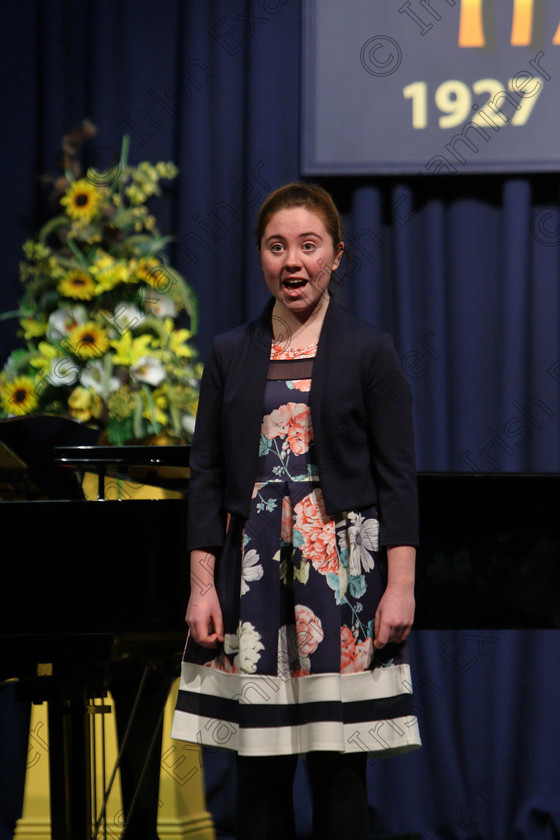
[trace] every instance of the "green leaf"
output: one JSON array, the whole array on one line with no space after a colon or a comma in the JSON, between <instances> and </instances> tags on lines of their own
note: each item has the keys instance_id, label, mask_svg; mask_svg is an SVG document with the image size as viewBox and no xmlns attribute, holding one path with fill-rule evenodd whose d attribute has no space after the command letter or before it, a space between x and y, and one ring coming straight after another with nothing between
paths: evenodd
<instances>
[{"instance_id":1,"label":"green leaf","mask_svg":"<svg viewBox=\"0 0 560 840\"><path fill-rule=\"evenodd\" d=\"M0 313L0 321L7 320L11 318L17 318L21 317L21 312L18 308L18 310L14 310L5 312L4 313Z\"/></svg>"},{"instance_id":2,"label":"green leaf","mask_svg":"<svg viewBox=\"0 0 560 840\"><path fill-rule=\"evenodd\" d=\"M130 145L130 135L124 134L123 136L121 150L121 158L120 160L122 171L124 171L128 164L128 157Z\"/></svg>"},{"instance_id":3,"label":"green leaf","mask_svg":"<svg viewBox=\"0 0 560 840\"><path fill-rule=\"evenodd\" d=\"M108 440L113 445L122 445L128 440L133 439L134 435L133 428L133 421L131 417L119 421L112 417L108 422L106 428Z\"/></svg>"},{"instance_id":4,"label":"green leaf","mask_svg":"<svg viewBox=\"0 0 560 840\"><path fill-rule=\"evenodd\" d=\"M159 423L156 418L156 411L151 392L147 385L142 385L142 391L146 398L148 405L148 409L150 413L151 417L151 421L152 429L153 433L157 435L160 431L161 427Z\"/></svg>"},{"instance_id":5,"label":"green leaf","mask_svg":"<svg viewBox=\"0 0 560 840\"><path fill-rule=\"evenodd\" d=\"M272 441L267 438L264 434L261 434L260 438L259 453L259 457L267 455L272 445Z\"/></svg>"},{"instance_id":6,"label":"green leaf","mask_svg":"<svg viewBox=\"0 0 560 840\"><path fill-rule=\"evenodd\" d=\"M170 266L166 266L165 270L178 285L179 294L184 308L189 318L189 327L194 336L198 331L198 300L194 291L179 272Z\"/></svg>"},{"instance_id":7,"label":"green leaf","mask_svg":"<svg viewBox=\"0 0 560 840\"><path fill-rule=\"evenodd\" d=\"M69 218L65 215L61 215L55 217L47 222L40 230L38 234L38 238L42 243L47 239L49 235L59 227L70 224Z\"/></svg>"},{"instance_id":8,"label":"green leaf","mask_svg":"<svg viewBox=\"0 0 560 840\"><path fill-rule=\"evenodd\" d=\"M136 392L134 396L135 404L132 422L133 420L133 437L140 438L144 436L143 408L143 404L140 392Z\"/></svg>"},{"instance_id":9,"label":"green leaf","mask_svg":"<svg viewBox=\"0 0 560 840\"><path fill-rule=\"evenodd\" d=\"M68 246L73 253L82 268L87 272L89 272L89 265L86 259L76 244L72 239L68 238L67 243Z\"/></svg>"}]
</instances>

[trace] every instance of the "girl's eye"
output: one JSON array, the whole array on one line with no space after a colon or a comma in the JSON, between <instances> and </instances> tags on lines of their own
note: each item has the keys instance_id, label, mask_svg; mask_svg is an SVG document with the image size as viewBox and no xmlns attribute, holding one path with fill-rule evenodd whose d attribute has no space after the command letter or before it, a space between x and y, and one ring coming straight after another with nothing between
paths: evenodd
<instances>
[{"instance_id":1,"label":"girl's eye","mask_svg":"<svg viewBox=\"0 0 560 840\"><path fill-rule=\"evenodd\" d=\"M303 244L303 249L309 251L314 249L315 245L313 242L307 242Z\"/></svg>"},{"instance_id":2,"label":"girl's eye","mask_svg":"<svg viewBox=\"0 0 560 840\"><path fill-rule=\"evenodd\" d=\"M271 250L274 252L280 252L282 249L282 244L280 243L275 243L271 246Z\"/></svg>"}]
</instances>

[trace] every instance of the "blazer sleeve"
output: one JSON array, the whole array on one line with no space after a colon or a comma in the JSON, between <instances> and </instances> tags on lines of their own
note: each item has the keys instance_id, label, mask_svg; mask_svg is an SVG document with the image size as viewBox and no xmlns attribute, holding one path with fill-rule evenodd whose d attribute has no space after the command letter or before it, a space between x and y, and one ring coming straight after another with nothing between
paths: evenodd
<instances>
[{"instance_id":1,"label":"blazer sleeve","mask_svg":"<svg viewBox=\"0 0 560 840\"><path fill-rule=\"evenodd\" d=\"M373 470L377 487L380 521L380 545L418 545L419 539L417 486L416 474L411 392L390 336L383 333L369 366L366 393L366 404Z\"/></svg>"},{"instance_id":2,"label":"blazer sleeve","mask_svg":"<svg viewBox=\"0 0 560 840\"><path fill-rule=\"evenodd\" d=\"M221 547L224 541L226 516L224 506L225 480L225 467L222 428L222 412L224 373L215 340L209 357L205 365L201 381L199 402L190 457L190 473L188 507L188 549Z\"/></svg>"}]
</instances>

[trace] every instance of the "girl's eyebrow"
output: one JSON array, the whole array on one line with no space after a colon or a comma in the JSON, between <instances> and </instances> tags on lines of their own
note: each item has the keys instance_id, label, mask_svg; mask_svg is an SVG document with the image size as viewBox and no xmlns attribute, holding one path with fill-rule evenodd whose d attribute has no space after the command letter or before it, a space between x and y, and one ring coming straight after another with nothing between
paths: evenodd
<instances>
[{"instance_id":1,"label":"girl's eyebrow","mask_svg":"<svg viewBox=\"0 0 560 840\"><path fill-rule=\"evenodd\" d=\"M298 238L304 238L312 236L322 241L322 237L318 233L311 231L305 232L298 235ZM264 241L267 242L273 239L280 239L285 240L285 237L280 234L272 234Z\"/></svg>"}]
</instances>

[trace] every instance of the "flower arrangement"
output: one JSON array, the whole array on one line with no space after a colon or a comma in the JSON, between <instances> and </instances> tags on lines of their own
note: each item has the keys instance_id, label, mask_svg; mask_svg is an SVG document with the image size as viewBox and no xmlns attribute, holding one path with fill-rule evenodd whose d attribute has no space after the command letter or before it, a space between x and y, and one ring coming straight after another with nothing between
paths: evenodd
<instances>
[{"instance_id":1,"label":"flower arrangement","mask_svg":"<svg viewBox=\"0 0 560 840\"><path fill-rule=\"evenodd\" d=\"M35 412L61 414L104 428L111 443L119 444L165 431L182 441L190 440L194 426L201 366L191 342L197 327L196 296L179 272L170 266L164 250L171 237L161 235L146 203L151 196L161 194L160 180L175 178L179 170L170 162L127 164L129 140L124 136L120 161L102 173L90 168L84 176L76 154L84 140L96 131L88 122L63 140L65 176L55 182L55 199L62 210L23 245L25 259L20 265L20 277L24 289L18 310L1 317L18 317L26 346L13 351L0 374L0 418ZM178 326L177 319L187 315L189 329Z\"/></svg>"}]
</instances>

